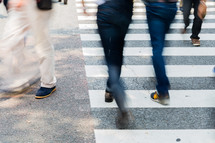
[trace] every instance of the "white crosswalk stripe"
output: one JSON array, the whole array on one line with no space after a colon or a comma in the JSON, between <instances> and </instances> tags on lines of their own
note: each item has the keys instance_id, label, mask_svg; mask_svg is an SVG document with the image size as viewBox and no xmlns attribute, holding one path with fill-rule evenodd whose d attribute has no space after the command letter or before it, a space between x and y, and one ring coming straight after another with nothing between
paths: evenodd
<instances>
[{"instance_id":1,"label":"white crosswalk stripe","mask_svg":"<svg viewBox=\"0 0 215 143\"><path fill-rule=\"evenodd\" d=\"M163 106L150 100L150 95L155 89L155 78L153 66L140 64L140 61L152 56L152 48L149 46L132 45L131 42L150 42L150 38L147 31L148 27L146 21L144 4L140 1L135 1L134 9L133 21L128 28L133 32L128 33L125 38L126 42L123 55L125 60L131 57L135 60L135 65L123 65L121 74L122 80L125 80L127 97L128 100L127 105L136 118L137 126L129 128L125 130L118 130L112 121L114 117L117 107L115 102L109 103L104 102L105 84L108 75L105 63L98 63L97 59L104 60L104 53L100 43L100 38L97 31L96 18L97 6L94 0L84 0L87 12L90 16L84 15L81 0L76 0L76 4L79 22L79 28L81 32L80 36L83 43L82 48L85 58L92 62L86 62L85 68L88 81L90 102L93 115L95 119L95 139L97 143L171 143L175 142L186 143L215 143L215 83L213 70L214 64L208 64L215 56L215 50L214 46L215 36L215 2L211 1L207 1L208 13L202 26L202 31L200 34L202 47L193 47L190 41L192 22L188 28L188 33L182 35L179 31L184 27L182 13L178 12L176 16L176 21L171 25L170 29L175 31L171 32L166 35L166 39L170 44L164 49L163 56L176 60L170 65L166 65L167 74L174 89L170 90L170 106ZM188 64L177 63L177 60L182 58L189 59ZM204 60L210 60L205 64L199 64L195 59ZM209 85L203 83L210 80ZM140 86L135 88L135 84ZM193 15L189 16L192 20Z\"/></svg>"},{"instance_id":2,"label":"white crosswalk stripe","mask_svg":"<svg viewBox=\"0 0 215 143\"><path fill-rule=\"evenodd\" d=\"M146 24L130 24L129 29L148 29L148 25ZM82 29L97 29L97 25L95 24L79 24L79 28ZM178 29L182 29L184 25L183 23L175 23L171 25L170 28ZM214 23L204 23L202 26L202 28L213 29L215 28L215 27ZM192 25L191 23L190 26L188 28L189 30L192 26Z\"/></svg>"},{"instance_id":3,"label":"white crosswalk stripe","mask_svg":"<svg viewBox=\"0 0 215 143\"><path fill-rule=\"evenodd\" d=\"M212 70L214 66L215 65L166 65L166 70L168 78L169 77L214 77ZM124 65L123 64L122 69L121 77L154 77L155 75L154 76L153 66L151 65ZM107 71L107 67L102 65L86 65L85 68L87 77L106 77L108 76Z\"/></svg>"},{"instance_id":4,"label":"white crosswalk stripe","mask_svg":"<svg viewBox=\"0 0 215 143\"><path fill-rule=\"evenodd\" d=\"M149 94L154 91L148 90L126 90L126 92L128 96L128 107L131 108L179 108L183 108L188 107L192 108L199 107L215 107L215 100L214 96L215 92L214 90L170 90L171 100L171 102L169 106L163 106L159 104L155 103L150 100L149 95ZM90 101L92 109L93 108L112 108L117 107L115 102L108 104L107 105L104 101L104 97L100 95L103 95L105 91L103 90L89 90ZM182 102L177 102L179 101L184 101ZM198 96L198 98L194 97Z\"/></svg>"},{"instance_id":5,"label":"white crosswalk stripe","mask_svg":"<svg viewBox=\"0 0 215 143\"><path fill-rule=\"evenodd\" d=\"M82 21L89 20L94 20L92 21L96 20L96 16L78 16L78 20L84 20ZM144 15L133 15L132 18L133 20L137 20L146 19L146 16ZM207 19L215 19L215 15L208 15L204 18ZM175 19L183 19L183 16L181 15L176 15ZM194 18L193 14L192 16L191 14L190 18Z\"/></svg>"},{"instance_id":6,"label":"white crosswalk stripe","mask_svg":"<svg viewBox=\"0 0 215 143\"><path fill-rule=\"evenodd\" d=\"M180 142L183 143L200 143L205 142L210 143L214 143L215 138L214 133L215 135L215 130L95 130L95 135L97 139L97 143L108 143L112 142L117 143L135 143L157 143L162 142L162 139L166 143Z\"/></svg>"},{"instance_id":7,"label":"white crosswalk stripe","mask_svg":"<svg viewBox=\"0 0 215 143\"><path fill-rule=\"evenodd\" d=\"M134 7L133 12L145 12L145 9L139 8L135 8ZM97 9L87 9L86 12L90 13L94 13L97 12ZM213 8L209 7L207 10L207 12L211 12L215 11L215 8L211 7ZM78 14L79 13L83 13L83 10L81 9L77 9Z\"/></svg>"},{"instance_id":8,"label":"white crosswalk stripe","mask_svg":"<svg viewBox=\"0 0 215 143\"><path fill-rule=\"evenodd\" d=\"M132 41L139 40L150 40L150 35L148 34L127 34L125 38L125 40L134 40ZM166 34L166 40L185 40L190 38L190 34ZM81 36L81 40L86 41L100 41L100 38L98 34L82 34ZM201 40L215 40L215 34L199 34L200 37L202 37Z\"/></svg>"},{"instance_id":9,"label":"white crosswalk stripe","mask_svg":"<svg viewBox=\"0 0 215 143\"><path fill-rule=\"evenodd\" d=\"M215 48L211 47L210 48L206 47L170 47L166 47L163 52L163 55L166 56L215 56ZM150 47L139 48L137 47L125 47L123 54L125 56L152 56L152 48ZM94 48L87 47L83 47L83 52L85 56L104 56L104 53L102 47Z\"/></svg>"}]
</instances>

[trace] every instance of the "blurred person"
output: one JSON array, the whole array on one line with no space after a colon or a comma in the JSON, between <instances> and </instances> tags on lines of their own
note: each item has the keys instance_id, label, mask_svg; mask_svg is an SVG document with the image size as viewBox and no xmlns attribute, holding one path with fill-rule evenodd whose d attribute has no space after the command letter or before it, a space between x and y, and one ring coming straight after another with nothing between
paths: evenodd
<instances>
[{"instance_id":1,"label":"blurred person","mask_svg":"<svg viewBox=\"0 0 215 143\"><path fill-rule=\"evenodd\" d=\"M179 8L181 12L182 11L183 13L183 0L180 0Z\"/></svg>"},{"instance_id":2,"label":"blurred person","mask_svg":"<svg viewBox=\"0 0 215 143\"><path fill-rule=\"evenodd\" d=\"M0 3L3 1L4 4L7 10L7 6L8 0L4 0L0 0Z\"/></svg>"},{"instance_id":3,"label":"blurred person","mask_svg":"<svg viewBox=\"0 0 215 143\"><path fill-rule=\"evenodd\" d=\"M64 0L64 4L66 5L68 0ZM60 3L62 0L59 0Z\"/></svg>"},{"instance_id":4,"label":"blurred person","mask_svg":"<svg viewBox=\"0 0 215 143\"><path fill-rule=\"evenodd\" d=\"M3 2L6 8L7 8L7 6L8 0L3 0Z\"/></svg>"},{"instance_id":5,"label":"blurred person","mask_svg":"<svg viewBox=\"0 0 215 143\"><path fill-rule=\"evenodd\" d=\"M152 51L153 53L152 60L155 73L157 82L157 86L156 87L157 91L151 93L151 98L152 100L161 104L165 105L169 104L170 97L168 91L170 87L170 84L168 78L166 74L165 65L164 59L162 55L163 50L165 41L165 36L169 29L170 25L174 19L177 11L177 0L143 0L146 6L147 23L148 23L150 37L151 39Z\"/></svg>"},{"instance_id":6,"label":"blurred person","mask_svg":"<svg viewBox=\"0 0 215 143\"><path fill-rule=\"evenodd\" d=\"M195 46L200 46L200 42L199 38L200 40L199 34L201 30L202 22L203 22L201 18L198 15L198 8L200 1L201 0L184 0L183 3L183 15L184 23L185 25L183 31L182 29L182 34L186 33L187 29L188 25L189 27L190 22L189 15L190 17L190 13L192 6L194 9L194 17L192 29L192 35L190 36L192 44Z\"/></svg>"},{"instance_id":7,"label":"blurred person","mask_svg":"<svg viewBox=\"0 0 215 143\"><path fill-rule=\"evenodd\" d=\"M84 14L89 15L86 11L85 1L84 0L80 1L82 2L83 10Z\"/></svg>"},{"instance_id":8,"label":"blurred person","mask_svg":"<svg viewBox=\"0 0 215 143\"><path fill-rule=\"evenodd\" d=\"M127 110L126 106L126 94L120 82L121 66L122 68L123 59L123 55L124 39L128 30L128 27L131 22L132 13L133 5L133 0L116 0L118 1L112 0L107 1L103 0L98 0L97 2L98 6L97 19L98 30L101 40L105 55L105 58L108 69L108 74L109 76L107 82L105 94L105 102L112 102L114 98L119 108L120 112L119 118L122 122L127 120L129 116L128 108Z\"/></svg>"},{"instance_id":9,"label":"blurred person","mask_svg":"<svg viewBox=\"0 0 215 143\"><path fill-rule=\"evenodd\" d=\"M0 52L2 60L1 71L1 89L7 91L11 92L15 91L16 92L21 90L28 86L35 81L41 76L41 86L34 97L38 99L47 97L56 90L56 80L54 72L54 49L50 41L48 30L48 25L51 14L51 10L39 10L36 4L36 0L10 0L8 4L8 20L5 26L4 32L0 44ZM33 56L36 54L31 54L26 47L25 40L28 30L32 30L34 38L35 46L37 57ZM38 74L40 70L40 75Z\"/></svg>"}]
</instances>

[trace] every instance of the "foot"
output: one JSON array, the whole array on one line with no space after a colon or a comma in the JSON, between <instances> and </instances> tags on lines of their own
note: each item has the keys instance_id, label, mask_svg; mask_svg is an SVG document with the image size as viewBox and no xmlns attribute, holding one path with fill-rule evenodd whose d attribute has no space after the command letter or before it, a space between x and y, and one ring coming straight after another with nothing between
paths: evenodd
<instances>
[{"instance_id":1,"label":"foot","mask_svg":"<svg viewBox=\"0 0 215 143\"><path fill-rule=\"evenodd\" d=\"M105 102L112 102L114 98L113 99L113 95L112 92L108 92L106 89L105 94Z\"/></svg>"},{"instance_id":2,"label":"foot","mask_svg":"<svg viewBox=\"0 0 215 143\"><path fill-rule=\"evenodd\" d=\"M40 87L40 88L37 92L35 96L36 99L41 99L45 98L49 96L55 91L56 91L56 86L52 87L54 88L50 88Z\"/></svg>"},{"instance_id":3,"label":"foot","mask_svg":"<svg viewBox=\"0 0 215 143\"><path fill-rule=\"evenodd\" d=\"M198 39L191 38L191 41L194 46L200 46L200 40Z\"/></svg>"},{"instance_id":4,"label":"foot","mask_svg":"<svg viewBox=\"0 0 215 143\"><path fill-rule=\"evenodd\" d=\"M135 118L134 117L130 111L125 111L127 112L120 112L118 113L118 117L116 119L116 124L117 128L122 129L126 129L130 127L128 126L131 126L134 122Z\"/></svg>"},{"instance_id":5,"label":"foot","mask_svg":"<svg viewBox=\"0 0 215 143\"><path fill-rule=\"evenodd\" d=\"M155 102L159 103L163 105L168 105L170 100L169 94L168 93L163 95L159 95L157 92L153 92L152 94L151 92L151 99Z\"/></svg>"},{"instance_id":6,"label":"foot","mask_svg":"<svg viewBox=\"0 0 215 143\"><path fill-rule=\"evenodd\" d=\"M114 99L116 103L119 108L120 111L122 112L126 112L127 110L126 95L125 91L124 90L120 84L119 83L117 84L113 84L111 87L111 91L113 94L111 95L114 95Z\"/></svg>"},{"instance_id":7,"label":"foot","mask_svg":"<svg viewBox=\"0 0 215 143\"><path fill-rule=\"evenodd\" d=\"M185 34L187 30L186 28L185 28L181 30L181 34Z\"/></svg>"}]
</instances>

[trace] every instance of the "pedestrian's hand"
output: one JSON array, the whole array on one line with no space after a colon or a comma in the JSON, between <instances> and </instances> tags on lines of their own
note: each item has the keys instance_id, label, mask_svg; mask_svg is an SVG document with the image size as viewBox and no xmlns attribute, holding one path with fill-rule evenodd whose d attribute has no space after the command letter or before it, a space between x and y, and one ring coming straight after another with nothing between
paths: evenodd
<instances>
[{"instance_id":1,"label":"pedestrian's hand","mask_svg":"<svg viewBox=\"0 0 215 143\"><path fill-rule=\"evenodd\" d=\"M207 8L206 4L204 0L200 0L199 6L198 9L198 14L199 18L203 20L206 15L206 12Z\"/></svg>"},{"instance_id":2,"label":"pedestrian's hand","mask_svg":"<svg viewBox=\"0 0 215 143\"><path fill-rule=\"evenodd\" d=\"M11 1L10 2L9 0L8 5L9 10L11 8L16 8L14 9L19 10L26 4L26 0L15 0L17 1L13 0Z\"/></svg>"},{"instance_id":3,"label":"pedestrian's hand","mask_svg":"<svg viewBox=\"0 0 215 143\"><path fill-rule=\"evenodd\" d=\"M19 0L18 5L17 3L17 8L19 8L23 6L24 2L24 0Z\"/></svg>"}]
</instances>

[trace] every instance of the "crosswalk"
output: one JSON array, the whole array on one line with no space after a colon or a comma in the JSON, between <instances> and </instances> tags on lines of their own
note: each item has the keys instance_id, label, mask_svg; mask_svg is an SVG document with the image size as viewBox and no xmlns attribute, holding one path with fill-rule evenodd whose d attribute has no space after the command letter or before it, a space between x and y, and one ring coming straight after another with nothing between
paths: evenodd
<instances>
[{"instance_id":1,"label":"crosswalk","mask_svg":"<svg viewBox=\"0 0 215 143\"><path fill-rule=\"evenodd\" d=\"M152 102L149 97L150 93L155 90L155 86L156 82L151 60L152 51L151 53L150 38L147 29L148 27L146 21L144 4L140 1L135 0L134 7L133 23L129 25L129 32L126 36L126 43L124 51L124 63L121 76L128 96L128 106L135 118L135 123L129 126L128 129L122 130L117 129L115 122L115 118L117 115L117 107L115 102L109 103L104 103L104 93L107 75L107 67L105 66L103 49L102 49L99 36L97 31L96 18L97 5L95 4L95 0L84 0L87 10L88 16L83 14L83 8L80 0L76 0L76 4L78 16L80 33L82 44L82 48L85 59L85 67L88 85L92 116L95 120L94 127L95 139L97 143L172 143L176 142L185 143L215 143L215 79L212 70L215 64L215 2L211 1L207 1L208 10L202 28L201 35L201 47L193 47L190 40L191 30L192 23L188 28L188 33L183 35L179 33L183 26L183 20L182 13L178 12L169 32L166 37L166 47L163 54L165 56L167 73L171 84L170 97L171 95L171 101L169 106L165 106Z\"/></svg>"}]
</instances>

